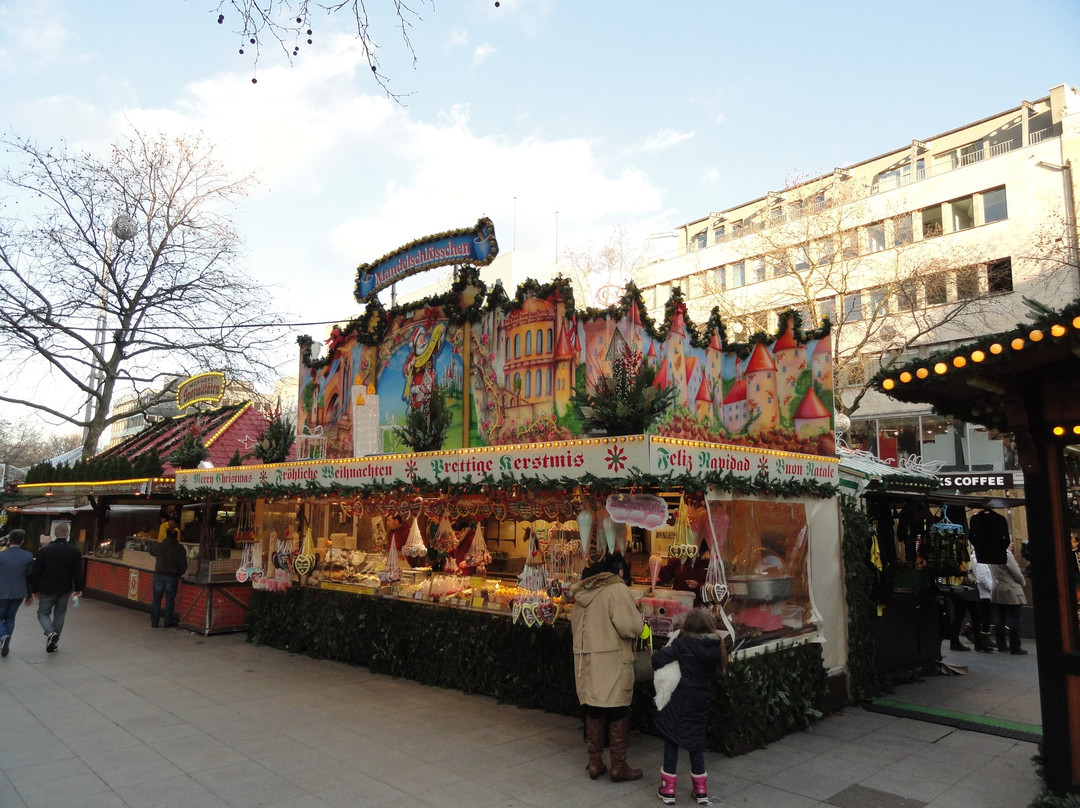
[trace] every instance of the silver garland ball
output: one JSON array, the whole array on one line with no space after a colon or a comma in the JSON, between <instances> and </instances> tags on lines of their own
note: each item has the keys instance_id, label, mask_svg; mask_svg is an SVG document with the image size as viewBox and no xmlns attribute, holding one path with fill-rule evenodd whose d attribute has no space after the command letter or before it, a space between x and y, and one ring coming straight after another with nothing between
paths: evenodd
<instances>
[{"instance_id":1,"label":"silver garland ball","mask_svg":"<svg viewBox=\"0 0 1080 808\"><path fill-rule=\"evenodd\" d=\"M851 423L850 418L844 413L840 412L835 414L834 422L836 434L844 434L850 429Z\"/></svg>"},{"instance_id":2,"label":"silver garland ball","mask_svg":"<svg viewBox=\"0 0 1080 808\"><path fill-rule=\"evenodd\" d=\"M112 223L111 230L114 236L119 239L125 241L133 239L137 233L137 224L133 218L125 214L121 214L116 217Z\"/></svg>"}]
</instances>

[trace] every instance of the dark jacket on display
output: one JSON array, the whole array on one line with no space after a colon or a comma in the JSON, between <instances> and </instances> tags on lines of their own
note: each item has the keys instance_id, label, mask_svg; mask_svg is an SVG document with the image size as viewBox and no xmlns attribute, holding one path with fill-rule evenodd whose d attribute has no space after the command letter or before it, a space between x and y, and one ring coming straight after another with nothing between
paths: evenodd
<instances>
[{"instance_id":1,"label":"dark jacket on display","mask_svg":"<svg viewBox=\"0 0 1080 808\"><path fill-rule=\"evenodd\" d=\"M1006 550L1010 543L1009 529L1007 519L1000 513L990 510L983 510L970 517L968 538L980 563L991 564L1006 564Z\"/></svg>"},{"instance_id":2,"label":"dark jacket on display","mask_svg":"<svg viewBox=\"0 0 1080 808\"><path fill-rule=\"evenodd\" d=\"M169 574L183 577L187 570L188 562L186 549L171 535L167 535L161 542L156 550L155 573Z\"/></svg>"},{"instance_id":3,"label":"dark jacket on display","mask_svg":"<svg viewBox=\"0 0 1080 808\"><path fill-rule=\"evenodd\" d=\"M82 555L77 547L62 539L55 539L39 549L31 569L30 581L33 592L43 595L54 596L82 590L84 585Z\"/></svg>"},{"instance_id":4,"label":"dark jacket on display","mask_svg":"<svg viewBox=\"0 0 1080 808\"><path fill-rule=\"evenodd\" d=\"M690 634L682 632L670 644L654 653L652 660L654 671L673 661L678 661L681 673L679 683L666 706L655 714L654 723L664 736L686 750L704 750L706 746L708 715L714 672L724 661L726 652L720 634Z\"/></svg>"}]
</instances>

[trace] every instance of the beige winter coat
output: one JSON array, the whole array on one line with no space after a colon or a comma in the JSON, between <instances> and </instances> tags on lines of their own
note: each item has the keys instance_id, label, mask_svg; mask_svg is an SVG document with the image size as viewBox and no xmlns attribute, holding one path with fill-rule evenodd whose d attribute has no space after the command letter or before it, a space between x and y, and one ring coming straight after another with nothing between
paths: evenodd
<instances>
[{"instance_id":1,"label":"beige winter coat","mask_svg":"<svg viewBox=\"0 0 1080 808\"><path fill-rule=\"evenodd\" d=\"M571 619L573 642L575 681L579 703L598 707L618 707L631 705L634 684L633 663L633 641L640 636L644 622L628 587L618 575L606 572L584 579L570 589L574 604Z\"/></svg>"},{"instance_id":2,"label":"beige winter coat","mask_svg":"<svg viewBox=\"0 0 1080 808\"><path fill-rule=\"evenodd\" d=\"M989 565L993 576L993 586L991 599L994 603L1006 605L1026 605L1026 598L1023 591L1024 577L1019 565L1012 552L1007 552L1007 564Z\"/></svg>"}]
</instances>

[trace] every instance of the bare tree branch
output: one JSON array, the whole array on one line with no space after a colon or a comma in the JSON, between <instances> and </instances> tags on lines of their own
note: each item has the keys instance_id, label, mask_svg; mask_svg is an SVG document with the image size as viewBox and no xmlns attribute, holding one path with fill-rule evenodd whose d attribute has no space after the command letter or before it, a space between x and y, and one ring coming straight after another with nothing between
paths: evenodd
<instances>
[{"instance_id":1,"label":"bare tree branch","mask_svg":"<svg viewBox=\"0 0 1080 808\"><path fill-rule=\"evenodd\" d=\"M322 13L327 17L344 13L355 26L355 31L373 78L389 98L399 103L407 94L394 93L389 86L390 78L382 69L378 56L379 45L376 39L372 15L365 0L340 0L336 2L316 2L312 0L219 0L216 7L218 24L229 23L239 38L241 56L251 52L254 68L258 65L264 45L276 43L291 64L303 47L314 45L313 14ZM402 44L411 56L415 66L417 58L409 33L415 21L422 21L420 11L425 4L434 8L434 0L416 0L415 4L397 0L386 0L385 7L393 9L393 21L386 26L396 28Z\"/></svg>"},{"instance_id":2,"label":"bare tree branch","mask_svg":"<svg viewBox=\"0 0 1080 808\"><path fill-rule=\"evenodd\" d=\"M149 385L213 368L239 380L273 371L267 359L273 340L272 328L249 328L253 323L279 323L281 318L268 313L269 298L265 290L235 267L242 247L227 210L254 182L251 176L234 177L214 156L214 149L199 136L171 137L134 131L114 144L108 161L90 154L46 149L14 135L0 139L18 165L0 172L0 180L15 195L4 199L0 224L0 359L18 365L23 378L30 374L53 381L50 401L19 393L16 385L8 385L0 400L32 408L85 431L84 456L93 455L103 430L115 421L150 408L169 394L146 394ZM122 415L109 414L119 387L139 395L140 405ZM66 411L61 401L86 401L86 414Z\"/></svg>"}]
</instances>

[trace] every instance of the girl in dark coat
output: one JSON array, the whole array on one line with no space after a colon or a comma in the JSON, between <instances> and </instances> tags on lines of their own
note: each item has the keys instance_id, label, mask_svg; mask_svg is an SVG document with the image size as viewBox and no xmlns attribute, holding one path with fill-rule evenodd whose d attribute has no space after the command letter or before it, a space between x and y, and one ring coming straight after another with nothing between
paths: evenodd
<instances>
[{"instance_id":1,"label":"girl in dark coat","mask_svg":"<svg viewBox=\"0 0 1080 808\"><path fill-rule=\"evenodd\" d=\"M719 667L722 673L726 668L726 649L722 635L717 632L716 619L712 612L702 608L696 608L687 614L682 628L668 645L654 654L652 660L654 671L672 662L678 662L681 674L679 682L666 705L655 714L654 723L665 738L664 762L657 794L665 804L675 804L676 772L679 747L689 751L693 795L700 805L711 805L707 792L707 775L704 764L704 753L713 675Z\"/></svg>"}]
</instances>

